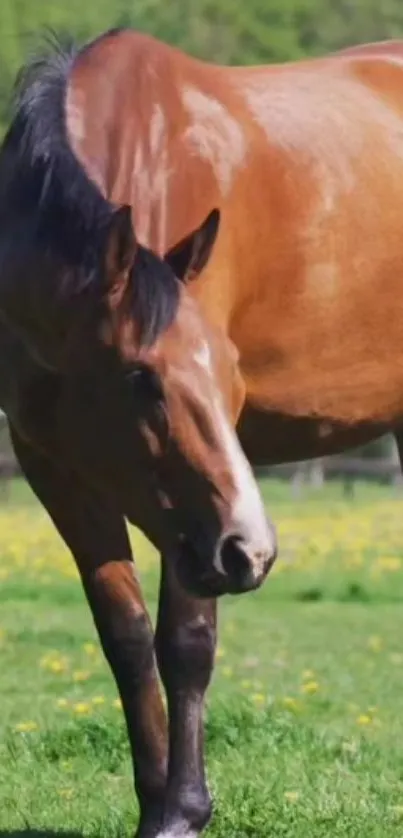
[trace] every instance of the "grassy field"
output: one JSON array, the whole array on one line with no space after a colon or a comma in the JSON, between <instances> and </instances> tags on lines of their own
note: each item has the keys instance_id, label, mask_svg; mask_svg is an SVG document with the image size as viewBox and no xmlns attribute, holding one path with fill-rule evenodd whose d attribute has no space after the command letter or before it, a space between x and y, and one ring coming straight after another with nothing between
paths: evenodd
<instances>
[{"instance_id":1,"label":"grassy field","mask_svg":"<svg viewBox=\"0 0 403 838\"><path fill-rule=\"evenodd\" d=\"M403 497L391 491L358 486L355 498L346 503L338 486L293 503L287 488L278 483L265 483L263 489L271 515L278 524L281 554L274 572L260 593L222 601L216 671L209 699L207 717L209 779L217 800L214 823L206 834L216 838L345 838L401 838L403 829ZM126 738L114 685L100 654L84 598L70 557L48 520L23 485L15 483L8 503L0 507L0 837L45 835L105 838L132 834L136 815ZM135 531L133 541L151 609L155 610L157 570L154 552Z\"/></svg>"}]
</instances>

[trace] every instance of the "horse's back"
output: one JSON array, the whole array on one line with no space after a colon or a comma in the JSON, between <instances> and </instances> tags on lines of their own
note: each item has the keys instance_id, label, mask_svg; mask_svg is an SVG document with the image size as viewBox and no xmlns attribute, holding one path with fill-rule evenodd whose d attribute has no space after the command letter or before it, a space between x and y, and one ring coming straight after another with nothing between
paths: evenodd
<instances>
[{"instance_id":1,"label":"horse's back","mask_svg":"<svg viewBox=\"0 0 403 838\"><path fill-rule=\"evenodd\" d=\"M359 44L346 47L337 51L336 55L342 56L342 55L355 57L364 56L368 56L399 57L403 57L403 40L397 39L390 39L382 41L377 41L365 44Z\"/></svg>"},{"instance_id":2,"label":"horse's back","mask_svg":"<svg viewBox=\"0 0 403 838\"><path fill-rule=\"evenodd\" d=\"M360 47L324 57L265 67L219 67L196 60L160 42L134 33L123 33L92 48L81 66L81 80L87 96L83 113L91 142L88 158L99 158L108 174L107 193L115 202L129 202L135 209L136 226L145 241L160 252L181 239L217 202L222 211L222 225L212 261L194 288L207 314L223 322L240 350L240 361L250 398L260 407L288 415L320 415L342 422L383 421L403 411L403 328L399 302L403 295L403 44L398 42ZM107 97L100 79L99 65L111 80ZM113 146L101 145L104 137L113 137ZM114 130L98 131L99 123ZM108 60L113 61L114 73L108 71ZM114 81L119 64L123 75Z\"/></svg>"}]
</instances>

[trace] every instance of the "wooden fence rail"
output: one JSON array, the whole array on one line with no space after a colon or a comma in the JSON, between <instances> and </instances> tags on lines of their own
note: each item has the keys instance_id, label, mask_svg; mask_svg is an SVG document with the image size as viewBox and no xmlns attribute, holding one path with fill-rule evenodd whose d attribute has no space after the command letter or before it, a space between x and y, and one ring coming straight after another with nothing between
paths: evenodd
<instances>
[{"instance_id":1,"label":"wooden fence rail","mask_svg":"<svg viewBox=\"0 0 403 838\"><path fill-rule=\"evenodd\" d=\"M375 479L379 481L400 481L401 473L400 463L388 458L362 458L336 455L319 461L311 461L300 463L290 463L267 467L257 467L254 472L259 476L270 475L292 479L298 471L306 475L315 462L319 462L322 468L324 479L335 477L359 479Z\"/></svg>"}]
</instances>

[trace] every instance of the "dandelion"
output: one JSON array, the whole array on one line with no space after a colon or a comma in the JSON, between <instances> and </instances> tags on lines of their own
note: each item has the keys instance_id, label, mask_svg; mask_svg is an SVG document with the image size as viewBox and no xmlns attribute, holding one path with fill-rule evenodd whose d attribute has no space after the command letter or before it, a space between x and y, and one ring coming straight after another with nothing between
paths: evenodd
<instances>
[{"instance_id":1,"label":"dandelion","mask_svg":"<svg viewBox=\"0 0 403 838\"><path fill-rule=\"evenodd\" d=\"M91 705L87 702L78 702L74 704L73 705L73 711L78 715L85 715L90 713L91 711Z\"/></svg>"},{"instance_id":2,"label":"dandelion","mask_svg":"<svg viewBox=\"0 0 403 838\"><path fill-rule=\"evenodd\" d=\"M112 701L112 707L114 707L116 709L122 709L122 703L120 698L117 698Z\"/></svg>"},{"instance_id":3,"label":"dandelion","mask_svg":"<svg viewBox=\"0 0 403 838\"><path fill-rule=\"evenodd\" d=\"M284 799L288 802L292 803L296 803L299 800L300 794L298 791L287 791L285 792L284 793Z\"/></svg>"},{"instance_id":4,"label":"dandelion","mask_svg":"<svg viewBox=\"0 0 403 838\"><path fill-rule=\"evenodd\" d=\"M262 693L253 693L251 697L252 701L258 706L262 706L266 701L266 696Z\"/></svg>"},{"instance_id":5,"label":"dandelion","mask_svg":"<svg viewBox=\"0 0 403 838\"><path fill-rule=\"evenodd\" d=\"M314 679L315 677L315 673L310 669L305 669L302 674L302 676L303 680L308 681L310 681Z\"/></svg>"},{"instance_id":6,"label":"dandelion","mask_svg":"<svg viewBox=\"0 0 403 838\"><path fill-rule=\"evenodd\" d=\"M98 696L94 696L91 701L91 703L95 706L100 706L104 704L105 704L105 700L104 696L100 695Z\"/></svg>"},{"instance_id":7,"label":"dandelion","mask_svg":"<svg viewBox=\"0 0 403 838\"><path fill-rule=\"evenodd\" d=\"M380 569L389 572L395 572L399 571L402 565L401 559L397 557L382 557L378 559L377 565Z\"/></svg>"},{"instance_id":8,"label":"dandelion","mask_svg":"<svg viewBox=\"0 0 403 838\"><path fill-rule=\"evenodd\" d=\"M72 673L72 677L74 682L79 683L83 682L87 680L91 677L91 673L87 671L81 670L77 670Z\"/></svg>"},{"instance_id":9,"label":"dandelion","mask_svg":"<svg viewBox=\"0 0 403 838\"><path fill-rule=\"evenodd\" d=\"M282 699L282 703L285 708L289 710L296 711L298 710L300 705L299 704L298 700L292 697L288 696L287 696Z\"/></svg>"},{"instance_id":10,"label":"dandelion","mask_svg":"<svg viewBox=\"0 0 403 838\"><path fill-rule=\"evenodd\" d=\"M381 637L374 635L368 638L368 647L371 651L376 653L380 651L382 647L382 641Z\"/></svg>"},{"instance_id":11,"label":"dandelion","mask_svg":"<svg viewBox=\"0 0 403 838\"><path fill-rule=\"evenodd\" d=\"M91 657L95 656L98 652L99 650L95 643L89 642L87 642L83 644L83 649L86 655L90 656Z\"/></svg>"},{"instance_id":12,"label":"dandelion","mask_svg":"<svg viewBox=\"0 0 403 838\"><path fill-rule=\"evenodd\" d=\"M217 646L215 656L217 661L223 658L226 654L226 650L221 646Z\"/></svg>"},{"instance_id":13,"label":"dandelion","mask_svg":"<svg viewBox=\"0 0 403 838\"><path fill-rule=\"evenodd\" d=\"M61 656L57 653L49 653L42 657L40 661L40 667L55 674L59 674L67 670L67 659Z\"/></svg>"},{"instance_id":14,"label":"dandelion","mask_svg":"<svg viewBox=\"0 0 403 838\"><path fill-rule=\"evenodd\" d=\"M65 671L65 665L63 661L61 660L55 660L48 663L47 669L52 672L57 674L62 672Z\"/></svg>"},{"instance_id":15,"label":"dandelion","mask_svg":"<svg viewBox=\"0 0 403 838\"><path fill-rule=\"evenodd\" d=\"M371 724L372 720L370 715L366 714L360 714L357 719L357 724L361 726L367 726Z\"/></svg>"},{"instance_id":16,"label":"dandelion","mask_svg":"<svg viewBox=\"0 0 403 838\"><path fill-rule=\"evenodd\" d=\"M314 680L310 680L305 683L301 686L301 691L305 694L309 695L313 695L317 693L318 692L320 687L319 686L318 682Z\"/></svg>"},{"instance_id":17,"label":"dandelion","mask_svg":"<svg viewBox=\"0 0 403 838\"><path fill-rule=\"evenodd\" d=\"M38 730L38 725L35 721L27 720L28 721L21 722L15 725L15 732L26 733L32 732Z\"/></svg>"}]
</instances>

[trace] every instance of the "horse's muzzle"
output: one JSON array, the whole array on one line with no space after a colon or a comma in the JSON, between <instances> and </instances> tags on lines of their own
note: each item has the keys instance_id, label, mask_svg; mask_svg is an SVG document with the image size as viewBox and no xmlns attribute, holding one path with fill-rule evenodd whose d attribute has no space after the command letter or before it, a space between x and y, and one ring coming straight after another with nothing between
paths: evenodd
<instances>
[{"instance_id":1,"label":"horse's muzzle","mask_svg":"<svg viewBox=\"0 0 403 838\"><path fill-rule=\"evenodd\" d=\"M271 535L267 546L253 549L250 545L245 543L241 535L235 534L228 535L221 540L213 562L206 561L199 549L186 539L182 540L175 559L175 569L180 584L192 595L199 598L215 598L227 594L235 595L248 592L259 588L266 578L277 556L277 546L274 532L270 530Z\"/></svg>"}]
</instances>

